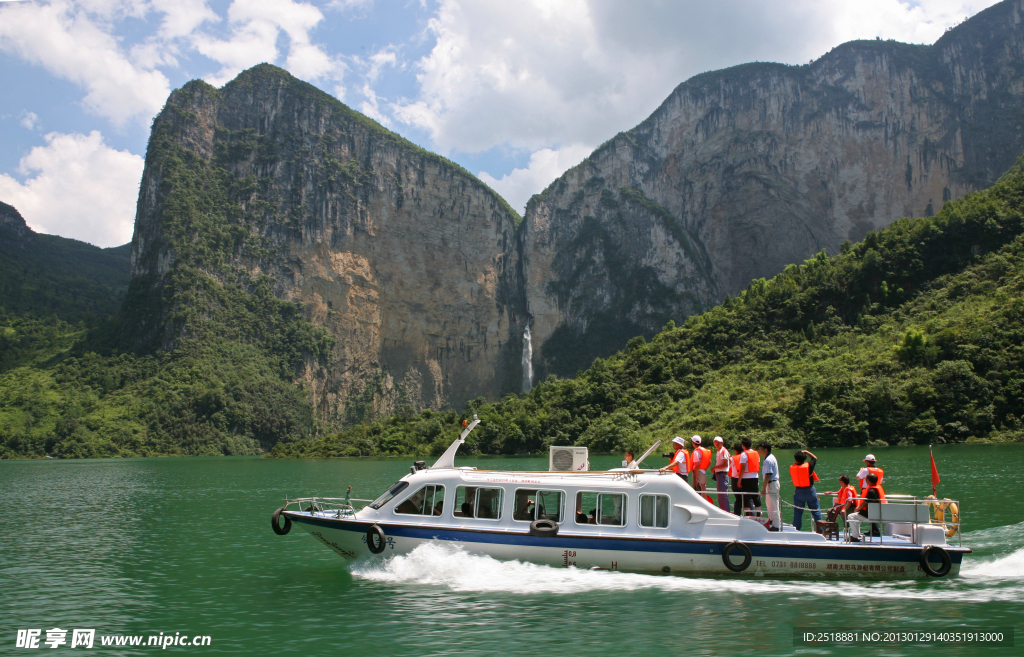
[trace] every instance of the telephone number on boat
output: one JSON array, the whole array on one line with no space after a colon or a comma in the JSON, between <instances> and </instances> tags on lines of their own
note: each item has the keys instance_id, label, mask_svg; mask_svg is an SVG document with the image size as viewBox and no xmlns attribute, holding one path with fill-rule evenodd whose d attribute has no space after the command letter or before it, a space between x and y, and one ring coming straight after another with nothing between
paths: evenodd
<instances>
[{"instance_id":1,"label":"telephone number on boat","mask_svg":"<svg viewBox=\"0 0 1024 657\"><path fill-rule=\"evenodd\" d=\"M821 644L940 644L981 643L992 645L1013 647L1013 628L986 628L943 631L874 630L854 631L816 631L798 628L794 628L793 635L794 645Z\"/></svg>"}]
</instances>

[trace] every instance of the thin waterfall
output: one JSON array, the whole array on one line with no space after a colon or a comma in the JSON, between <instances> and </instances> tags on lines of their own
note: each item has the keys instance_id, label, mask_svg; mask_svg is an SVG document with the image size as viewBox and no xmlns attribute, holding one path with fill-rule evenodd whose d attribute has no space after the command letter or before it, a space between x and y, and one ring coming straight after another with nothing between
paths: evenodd
<instances>
[{"instance_id":1,"label":"thin waterfall","mask_svg":"<svg viewBox=\"0 0 1024 657\"><path fill-rule=\"evenodd\" d=\"M532 345L531 330L527 323L523 336L523 354L522 358L523 376L523 392L529 392L532 387L533 370L532 365Z\"/></svg>"}]
</instances>

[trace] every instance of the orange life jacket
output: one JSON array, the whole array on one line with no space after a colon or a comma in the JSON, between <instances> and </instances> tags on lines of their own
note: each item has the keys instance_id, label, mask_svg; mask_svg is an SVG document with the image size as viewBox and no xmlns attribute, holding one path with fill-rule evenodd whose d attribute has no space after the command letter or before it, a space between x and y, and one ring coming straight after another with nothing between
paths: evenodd
<instances>
[{"instance_id":1,"label":"orange life jacket","mask_svg":"<svg viewBox=\"0 0 1024 657\"><path fill-rule=\"evenodd\" d=\"M750 449L745 449L744 453L747 457L747 472L750 473L759 474L760 470L760 460L759 453Z\"/></svg>"},{"instance_id":2,"label":"orange life jacket","mask_svg":"<svg viewBox=\"0 0 1024 657\"><path fill-rule=\"evenodd\" d=\"M877 489L879 494L879 502L883 504L887 504L885 493L883 487L879 485L873 486L869 485L862 490L861 500L866 500L866 493L872 488Z\"/></svg>"},{"instance_id":3,"label":"orange life jacket","mask_svg":"<svg viewBox=\"0 0 1024 657\"><path fill-rule=\"evenodd\" d=\"M846 502L856 498L856 492L853 486L845 485L838 491L837 500L838 505L844 505Z\"/></svg>"},{"instance_id":4,"label":"orange life jacket","mask_svg":"<svg viewBox=\"0 0 1024 657\"><path fill-rule=\"evenodd\" d=\"M678 448L673 455L673 461L670 467L670 470L678 474L687 474L690 470L690 460L689 453L683 448ZM684 455L684 461L678 462L675 460L681 450ZM680 466L685 466L685 472L680 473Z\"/></svg>"},{"instance_id":5,"label":"orange life jacket","mask_svg":"<svg viewBox=\"0 0 1024 657\"><path fill-rule=\"evenodd\" d=\"M740 478L740 454L735 454L731 456L732 467L731 465L729 476L733 478Z\"/></svg>"},{"instance_id":6,"label":"orange life jacket","mask_svg":"<svg viewBox=\"0 0 1024 657\"><path fill-rule=\"evenodd\" d=\"M811 478L812 475L814 481L820 480L816 473L811 473L811 476L808 475L810 468L810 464L806 462L802 464L795 464L790 465L790 474L794 487L808 487L813 485Z\"/></svg>"},{"instance_id":7,"label":"orange life jacket","mask_svg":"<svg viewBox=\"0 0 1024 657\"><path fill-rule=\"evenodd\" d=\"M705 470L709 467L711 458L711 451L702 447L695 448L692 456L693 462L693 469Z\"/></svg>"},{"instance_id":8,"label":"orange life jacket","mask_svg":"<svg viewBox=\"0 0 1024 657\"><path fill-rule=\"evenodd\" d=\"M878 478L878 483L881 484L883 480L884 470L880 468L874 467L867 467L868 473L871 474L875 474ZM861 487L862 488L861 493L862 496L870 487L867 482L866 475L864 479L860 479Z\"/></svg>"}]
</instances>

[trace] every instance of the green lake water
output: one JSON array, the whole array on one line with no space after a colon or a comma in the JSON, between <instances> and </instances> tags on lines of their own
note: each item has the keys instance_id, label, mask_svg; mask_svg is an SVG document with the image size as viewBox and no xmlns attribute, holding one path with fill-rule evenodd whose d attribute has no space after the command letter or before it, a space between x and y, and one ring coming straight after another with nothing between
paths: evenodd
<instances>
[{"instance_id":1,"label":"green lake water","mask_svg":"<svg viewBox=\"0 0 1024 657\"><path fill-rule=\"evenodd\" d=\"M287 495L342 496L351 483L354 497L372 498L408 471L412 459L284 461L249 458L0 462L0 654L36 654L14 647L18 629L94 628L98 635L175 633L212 636L209 647L169 647L167 651L197 654L370 655L674 655L877 654L1020 655L1024 647L1024 445L938 446L934 451L943 480L938 493L962 501L965 544L973 549L959 578L914 582L879 582L695 578L584 571L502 562L448 548L427 545L408 556L350 565L299 529L283 537L272 533L268 517ZM1016 629L1016 647L955 646L867 648L793 646L793 627L825 630L870 629L954 630L966 627L1008 627ZM876 448L888 493L930 493L930 474L927 448ZM840 473L856 474L865 450L819 449L820 492L831 488ZM493 469L546 470L546 458L458 458L458 464ZM122 649L94 646L97 654L151 654L160 648ZM595 457L592 468L616 467L620 457ZM777 454L784 470L792 459L788 451Z\"/></svg>"}]
</instances>

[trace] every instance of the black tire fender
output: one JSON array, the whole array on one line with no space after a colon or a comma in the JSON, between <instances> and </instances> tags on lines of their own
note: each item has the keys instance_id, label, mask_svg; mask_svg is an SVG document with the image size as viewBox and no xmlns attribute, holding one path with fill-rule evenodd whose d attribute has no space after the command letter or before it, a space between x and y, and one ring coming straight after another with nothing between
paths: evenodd
<instances>
[{"instance_id":1,"label":"black tire fender","mask_svg":"<svg viewBox=\"0 0 1024 657\"><path fill-rule=\"evenodd\" d=\"M936 577L942 577L946 575L950 572L952 564L951 558L946 550L939 546L932 545L924 548L921 553L920 558L920 564L926 575ZM941 567L937 570L932 566L929 560L929 556L936 553L941 557L942 563Z\"/></svg>"},{"instance_id":2,"label":"black tire fender","mask_svg":"<svg viewBox=\"0 0 1024 657\"><path fill-rule=\"evenodd\" d=\"M744 543L737 541L728 544L723 548L722 555L722 559L725 566L732 572L741 572L747 569L750 565L752 561L752 554L749 548ZM740 550L744 556L743 562L738 565L733 563L729 557L736 550Z\"/></svg>"},{"instance_id":3,"label":"black tire fender","mask_svg":"<svg viewBox=\"0 0 1024 657\"><path fill-rule=\"evenodd\" d=\"M367 546L371 553L376 554L382 553L387 545L387 538L382 528L374 524L367 529L366 540Z\"/></svg>"},{"instance_id":4,"label":"black tire fender","mask_svg":"<svg viewBox=\"0 0 1024 657\"><path fill-rule=\"evenodd\" d=\"M284 509L283 507L274 511L272 515L272 528L275 534L280 535L285 535L290 532L292 525L291 519L285 516L285 521L283 527L280 525L279 520Z\"/></svg>"},{"instance_id":5,"label":"black tire fender","mask_svg":"<svg viewBox=\"0 0 1024 657\"><path fill-rule=\"evenodd\" d=\"M548 537L553 537L557 535L559 528L559 526L554 520L544 518L533 521L530 525L529 532L531 536Z\"/></svg>"}]
</instances>

